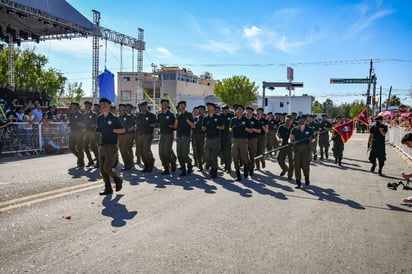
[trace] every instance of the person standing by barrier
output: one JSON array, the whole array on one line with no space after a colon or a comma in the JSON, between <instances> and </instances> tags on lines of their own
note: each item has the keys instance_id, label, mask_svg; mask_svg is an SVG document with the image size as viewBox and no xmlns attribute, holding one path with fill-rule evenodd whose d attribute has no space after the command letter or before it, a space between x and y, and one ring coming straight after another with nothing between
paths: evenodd
<instances>
[{"instance_id":1,"label":"person standing by barrier","mask_svg":"<svg viewBox=\"0 0 412 274\"><path fill-rule=\"evenodd\" d=\"M125 130L119 118L110 112L111 102L108 98L101 98L100 102L102 114L98 116L96 131L101 133L99 157L100 170L105 186L105 190L99 193L101 195L113 194L113 191L110 180L112 177L116 185L116 192L121 190L123 181L118 175L113 168L115 162L118 149L118 134L123 134Z\"/></svg>"},{"instance_id":2,"label":"person standing by barrier","mask_svg":"<svg viewBox=\"0 0 412 274\"><path fill-rule=\"evenodd\" d=\"M221 115L224 127L224 128L221 132L221 138L220 147L222 154L222 158L224 165L224 171L225 171L230 174L231 173L232 155L231 149L232 145L232 134L229 130L230 123L232 119L234 116L233 114L229 112L229 106L225 104L225 105L222 106L222 113Z\"/></svg>"},{"instance_id":3,"label":"person standing by barrier","mask_svg":"<svg viewBox=\"0 0 412 274\"><path fill-rule=\"evenodd\" d=\"M257 169L260 169L260 163L262 166L262 168L265 168L265 156L264 156L266 145L266 136L269 130L268 127L268 123L266 119L263 116L264 109L262 108L258 108L257 111L257 120L260 126L261 131L260 132L257 136L257 156L262 156L256 161L256 165Z\"/></svg>"},{"instance_id":4,"label":"person standing by barrier","mask_svg":"<svg viewBox=\"0 0 412 274\"><path fill-rule=\"evenodd\" d=\"M296 183L297 184L296 188L299 189L301 188L301 174L302 170L305 178L305 186L310 184L309 174L310 176L310 162L311 158L310 143L312 140L314 134L313 129L308 126L306 122L306 117L302 115L298 120L298 126L293 128L291 132L290 138L290 142L294 144L294 163Z\"/></svg>"},{"instance_id":5,"label":"person standing by barrier","mask_svg":"<svg viewBox=\"0 0 412 274\"><path fill-rule=\"evenodd\" d=\"M327 119L328 116L326 114L322 114L321 123L320 121L319 128L319 138L320 158L322 160L324 159L324 155L328 160L328 154L330 142L329 144L329 132L332 128L332 124Z\"/></svg>"},{"instance_id":6,"label":"person standing by barrier","mask_svg":"<svg viewBox=\"0 0 412 274\"><path fill-rule=\"evenodd\" d=\"M148 105L147 101L143 101L139 106L141 111L139 115L136 120L136 124L137 126L140 143L136 143L136 151L138 148L141 152L143 164L144 164L144 168L141 172L152 172L154 167L154 163L155 159L154 160L153 154L151 150L151 146L153 138L153 132L158 123L156 116L152 113L148 111Z\"/></svg>"},{"instance_id":7,"label":"person standing by barrier","mask_svg":"<svg viewBox=\"0 0 412 274\"><path fill-rule=\"evenodd\" d=\"M127 171L132 169L133 165L133 143L135 135L135 128L136 122L133 116L127 113L125 104L119 104L119 118L122 124L125 129L125 133L119 134L118 137L118 142L120 153L122 157L124 167L123 165L122 171Z\"/></svg>"},{"instance_id":8,"label":"person standing by barrier","mask_svg":"<svg viewBox=\"0 0 412 274\"><path fill-rule=\"evenodd\" d=\"M191 131L195 126L192 114L186 111L186 101L180 101L177 105L178 111L175 121L174 127L176 130L177 141L176 139L177 147L177 157L180 165L181 171L182 169L180 176L185 176L191 173L193 168L192 161L189 156L190 150Z\"/></svg>"},{"instance_id":9,"label":"person standing by barrier","mask_svg":"<svg viewBox=\"0 0 412 274\"><path fill-rule=\"evenodd\" d=\"M282 170L279 176L284 176L287 172L288 180L292 180L294 168L293 161L294 161L293 157L293 153L292 146L289 145L289 139L291 131L293 127L293 118L290 116L285 118L285 123L280 125L277 132L277 135L281 143L281 147L278 154L277 159L278 163ZM286 157L288 161L288 165L285 163Z\"/></svg>"},{"instance_id":10,"label":"person standing by barrier","mask_svg":"<svg viewBox=\"0 0 412 274\"><path fill-rule=\"evenodd\" d=\"M161 111L158 115L157 119L159 124L160 131L159 148L159 156L164 170L161 175L166 175L176 171L176 162L177 158L173 150L174 132L174 126L175 118L174 114L170 112L169 101L168 99L161 99Z\"/></svg>"},{"instance_id":11,"label":"person standing by barrier","mask_svg":"<svg viewBox=\"0 0 412 274\"><path fill-rule=\"evenodd\" d=\"M241 105L237 105L233 107L235 108L236 116L232 118L230 123L229 130L233 134L232 143L232 156L235 170L236 174L236 181L241 181L241 174L240 169L242 163L244 167L244 177L247 178L248 176L248 167L247 163L249 162L248 155L248 141L246 127L248 121L244 114L244 107Z\"/></svg>"},{"instance_id":12,"label":"person standing by barrier","mask_svg":"<svg viewBox=\"0 0 412 274\"><path fill-rule=\"evenodd\" d=\"M371 172L374 172L377 165L375 160L378 160L379 168L378 172L379 176L383 176L382 171L383 166L386 159L385 142L385 137L388 130L387 125L383 124L383 116L379 116L375 118L375 123L370 129L370 133L368 139L368 149L370 149L369 160L372 163Z\"/></svg>"},{"instance_id":13,"label":"person standing by barrier","mask_svg":"<svg viewBox=\"0 0 412 274\"><path fill-rule=\"evenodd\" d=\"M70 108L70 112L68 117L70 130L69 139L69 148L70 152L76 156L77 160L77 167L84 167L85 163L84 162L83 139L83 130L85 125L84 122L84 118L83 114L79 111L80 105L76 102L72 102Z\"/></svg>"},{"instance_id":14,"label":"person standing by barrier","mask_svg":"<svg viewBox=\"0 0 412 274\"><path fill-rule=\"evenodd\" d=\"M223 122L220 115L215 114L215 104L208 102L207 107L208 111L206 116L204 117L202 125L202 130L206 133L205 152L205 159L206 165L211 167L210 172L211 178L217 178L218 162L218 156L220 149L220 133L224 128Z\"/></svg>"},{"instance_id":15,"label":"person standing by barrier","mask_svg":"<svg viewBox=\"0 0 412 274\"><path fill-rule=\"evenodd\" d=\"M192 131L192 140L193 156L196 164L201 172L203 171L204 160L205 142L205 132L202 131L202 125L205 114L205 107L204 105L200 105L196 108L198 109L197 115L194 119L194 124L195 126Z\"/></svg>"},{"instance_id":16,"label":"person standing by barrier","mask_svg":"<svg viewBox=\"0 0 412 274\"><path fill-rule=\"evenodd\" d=\"M98 153L98 135L96 131L97 118L97 114L91 110L92 104L89 100L84 103L85 107L84 118L85 127L84 140L83 147L85 152L88 159L88 163L85 167L90 167L94 165L94 161L92 157L91 153L92 151L97 161L95 166L98 167L98 158L99 160Z\"/></svg>"}]
</instances>

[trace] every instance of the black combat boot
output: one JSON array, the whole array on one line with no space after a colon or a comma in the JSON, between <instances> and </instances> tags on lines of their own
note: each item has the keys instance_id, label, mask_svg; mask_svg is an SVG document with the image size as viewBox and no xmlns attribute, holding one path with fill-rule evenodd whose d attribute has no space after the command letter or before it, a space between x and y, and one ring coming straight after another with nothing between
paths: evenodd
<instances>
[{"instance_id":1,"label":"black combat boot","mask_svg":"<svg viewBox=\"0 0 412 274\"><path fill-rule=\"evenodd\" d=\"M241 181L241 175L240 170L236 170L236 181Z\"/></svg>"}]
</instances>

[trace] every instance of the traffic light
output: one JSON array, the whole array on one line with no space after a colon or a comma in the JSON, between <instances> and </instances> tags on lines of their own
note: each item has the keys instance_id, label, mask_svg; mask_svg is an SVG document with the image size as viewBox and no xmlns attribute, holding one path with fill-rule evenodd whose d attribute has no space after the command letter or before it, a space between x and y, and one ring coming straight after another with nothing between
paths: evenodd
<instances>
[{"instance_id":1,"label":"traffic light","mask_svg":"<svg viewBox=\"0 0 412 274\"><path fill-rule=\"evenodd\" d=\"M371 103L371 96L367 96L366 105L370 105Z\"/></svg>"}]
</instances>

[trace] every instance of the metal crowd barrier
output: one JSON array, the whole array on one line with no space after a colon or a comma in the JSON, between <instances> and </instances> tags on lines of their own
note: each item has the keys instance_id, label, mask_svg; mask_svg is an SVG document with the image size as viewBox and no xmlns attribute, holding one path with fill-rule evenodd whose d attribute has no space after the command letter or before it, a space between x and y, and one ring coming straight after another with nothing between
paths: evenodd
<instances>
[{"instance_id":1,"label":"metal crowd barrier","mask_svg":"<svg viewBox=\"0 0 412 274\"><path fill-rule=\"evenodd\" d=\"M412 133L412 129L403 127L395 126L393 126L388 128L387 140L390 144L394 146L402 152L409 158L412 159L412 148L408 148L407 146L402 144L401 141L403 136L408 133Z\"/></svg>"},{"instance_id":2,"label":"metal crowd barrier","mask_svg":"<svg viewBox=\"0 0 412 274\"><path fill-rule=\"evenodd\" d=\"M65 122L49 122L46 126L46 124L33 123L32 125L26 122L14 122L9 126L0 130L0 135L2 147L1 154L15 154L19 156L26 155L38 154L42 152L45 144L53 137L57 142L66 147L68 146L69 136L69 128Z\"/></svg>"}]
</instances>

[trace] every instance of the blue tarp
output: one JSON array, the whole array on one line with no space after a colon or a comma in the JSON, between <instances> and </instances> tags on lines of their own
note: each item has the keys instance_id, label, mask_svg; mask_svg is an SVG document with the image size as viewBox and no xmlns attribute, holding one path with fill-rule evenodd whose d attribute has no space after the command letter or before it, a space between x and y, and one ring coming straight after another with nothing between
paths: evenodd
<instances>
[{"instance_id":1,"label":"blue tarp","mask_svg":"<svg viewBox=\"0 0 412 274\"><path fill-rule=\"evenodd\" d=\"M105 98L110 99L112 103L115 103L116 95L115 97L114 78L114 74L109 71L110 70L105 69L103 73L98 76L99 92L99 101L101 98Z\"/></svg>"}]
</instances>

